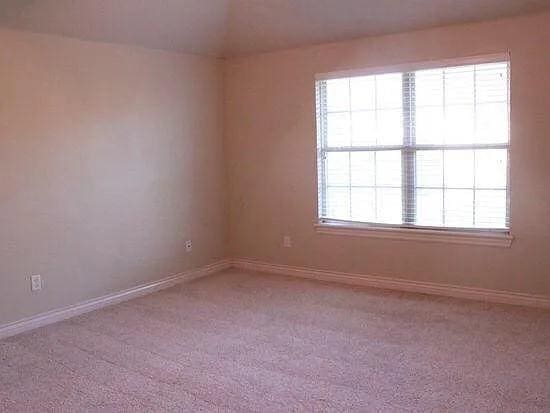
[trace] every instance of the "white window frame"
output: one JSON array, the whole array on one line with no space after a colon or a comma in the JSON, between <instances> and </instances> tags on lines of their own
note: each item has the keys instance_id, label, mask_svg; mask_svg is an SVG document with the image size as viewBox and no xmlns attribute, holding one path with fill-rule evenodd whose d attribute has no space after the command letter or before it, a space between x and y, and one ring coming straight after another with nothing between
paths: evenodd
<instances>
[{"instance_id":1,"label":"white window frame","mask_svg":"<svg viewBox=\"0 0 550 413\"><path fill-rule=\"evenodd\" d=\"M500 144L442 145L417 145L410 139L414 136L405 127L403 144L388 146L327 148L323 141L326 135L321 115L316 117L317 121L317 140L318 190L316 231L321 234L354 236L404 240L443 242L504 247L510 247L514 238L511 233L510 204L511 197L510 178L510 156L511 138L508 143ZM324 159L327 152L336 152L392 150L400 150L402 154L402 164L410 162L417 150L441 150L453 149L455 145L459 149L507 149L508 154L507 201L506 217L509 228L503 229L461 228L443 227L428 227L418 226L410 222L399 224L367 223L345 220L328 219L320 216L320 203L326 201L326 197L321 194L325 190L324 167ZM405 73L428 69L499 62L504 61L511 62L509 52L488 55L405 64L356 70L348 70L315 75L315 81L400 72ZM408 183L413 181L404 175L402 191L414 191ZM407 204L414 200L414 195L403 196L403 209L410 208ZM404 109L405 126L409 124L406 117L410 115L410 110ZM316 116L318 111L319 96L316 96ZM510 86L509 88L509 108L511 111ZM404 171L413 171L413 168L405 168ZM509 72L509 83L511 77Z\"/></svg>"}]
</instances>

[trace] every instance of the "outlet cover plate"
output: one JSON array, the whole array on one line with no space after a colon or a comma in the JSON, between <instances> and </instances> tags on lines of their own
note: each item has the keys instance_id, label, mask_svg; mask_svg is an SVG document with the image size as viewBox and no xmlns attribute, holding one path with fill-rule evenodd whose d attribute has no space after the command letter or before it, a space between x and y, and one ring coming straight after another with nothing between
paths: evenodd
<instances>
[{"instance_id":1,"label":"outlet cover plate","mask_svg":"<svg viewBox=\"0 0 550 413\"><path fill-rule=\"evenodd\" d=\"M187 253L188 251L188 253L192 251L193 247L192 241L191 240L187 240L185 244L185 249Z\"/></svg>"},{"instance_id":2,"label":"outlet cover plate","mask_svg":"<svg viewBox=\"0 0 550 413\"><path fill-rule=\"evenodd\" d=\"M32 275L31 278L31 291L35 292L36 291L40 291L42 288L42 282L41 275Z\"/></svg>"}]
</instances>

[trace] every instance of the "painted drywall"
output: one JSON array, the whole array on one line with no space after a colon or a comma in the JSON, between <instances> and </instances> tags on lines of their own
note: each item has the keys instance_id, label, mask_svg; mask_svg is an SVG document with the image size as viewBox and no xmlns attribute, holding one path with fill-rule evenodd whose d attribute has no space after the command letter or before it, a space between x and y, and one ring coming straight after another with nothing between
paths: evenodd
<instances>
[{"instance_id":1,"label":"painted drywall","mask_svg":"<svg viewBox=\"0 0 550 413\"><path fill-rule=\"evenodd\" d=\"M227 181L229 188L229 218L230 254L235 257L246 257L274 263L477 287L550 295L550 192L548 182L550 175L550 81L550 13L539 15L405 33L232 59L225 65L225 137ZM314 229L317 202L314 79L316 73L503 52L510 50L512 56L511 175L511 214L514 243L510 249L490 247L363 238L317 234ZM283 248L283 235L293 237L293 248Z\"/></svg>"},{"instance_id":2,"label":"painted drywall","mask_svg":"<svg viewBox=\"0 0 550 413\"><path fill-rule=\"evenodd\" d=\"M224 256L224 207L222 143L222 66L219 60L130 47L87 42L0 29L0 325L39 313L158 279L215 261ZM45 288L39 293L31 294L29 276L41 273ZM184 244L187 239L193 239L193 251L186 255Z\"/></svg>"}]
</instances>

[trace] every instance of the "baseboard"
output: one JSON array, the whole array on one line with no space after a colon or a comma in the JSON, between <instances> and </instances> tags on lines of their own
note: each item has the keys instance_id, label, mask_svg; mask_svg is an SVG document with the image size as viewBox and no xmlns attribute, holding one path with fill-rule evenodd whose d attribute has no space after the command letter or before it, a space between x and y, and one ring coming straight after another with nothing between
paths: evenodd
<instances>
[{"instance_id":1,"label":"baseboard","mask_svg":"<svg viewBox=\"0 0 550 413\"><path fill-rule=\"evenodd\" d=\"M50 311L0 326L0 339L8 337L92 311L158 291L188 281L213 274L228 268L233 267L255 271L292 276L303 278L379 288L459 298L472 300L550 309L550 297L545 296L519 293L417 281L386 277L321 270L304 267L298 267L267 263L255 260L239 258L239 259L224 260L196 269L187 271L156 281L59 309Z\"/></svg>"},{"instance_id":2,"label":"baseboard","mask_svg":"<svg viewBox=\"0 0 550 413\"><path fill-rule=\"evenodd\" d=\"M550 309L550 296L545 296L469 287L418 281L412 281L403 279L351 273L338 272L302 267L297 267L267 263L250 259L231 259L232 267L262 272L286 275L310 279L351 284L386 289L427 294L503 304L507 304Z\"/></svg>"},{"instance_id":3,"label":"baseboard","mask_svg":"<svg viewBox=\"0 0 550 413\"><path fill-rule=\"evenodd\" d=\"M135 287L59 309L53 310L14 322L0 326L0 339L19 334L40 327L57 322L92 311L170 287L180 283L186 282L218 272L231 267L231 262L228 260L223 260L200 268L187 271L153 282L140 285Z\"/></svg>"}]
</instances>

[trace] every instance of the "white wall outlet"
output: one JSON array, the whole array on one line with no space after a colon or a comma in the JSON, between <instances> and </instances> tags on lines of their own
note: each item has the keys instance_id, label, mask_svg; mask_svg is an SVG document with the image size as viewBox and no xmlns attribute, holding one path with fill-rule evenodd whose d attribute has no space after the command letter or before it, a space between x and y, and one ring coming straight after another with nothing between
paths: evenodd
<instances>
[{"instance_id":1,"label":"white wall outlet","mask_svg":"<svg viewBox=\"0 0 550 413\"><path fill-rule=\"evenodd\" d=\"M193 245L191 240L187 240L189 241L186 241L185 245L185 249L187 253L191 252L193 248Z\"/></svg>"},{"instance_id":2,"label":"white wall outlet","mask_svg":"<svg viewBox=\"0 0 550 413\"><path fill-rule=\"evenodd\" d=\"M31 278L31 291L40 291L42 288L42 282L41 275L32 275Z\"/></svg>"},{"instance_id":3,"label":"white wall outlet","mask_svg":"<svg viewBox=\"0 0 550 413\"><path fill-rule=\"evenodd\" d=\"M292 238L289 236L287 235L283 237L283 246L286 248L291 248L292 246Z\"/></svg>"}]
</instances>

